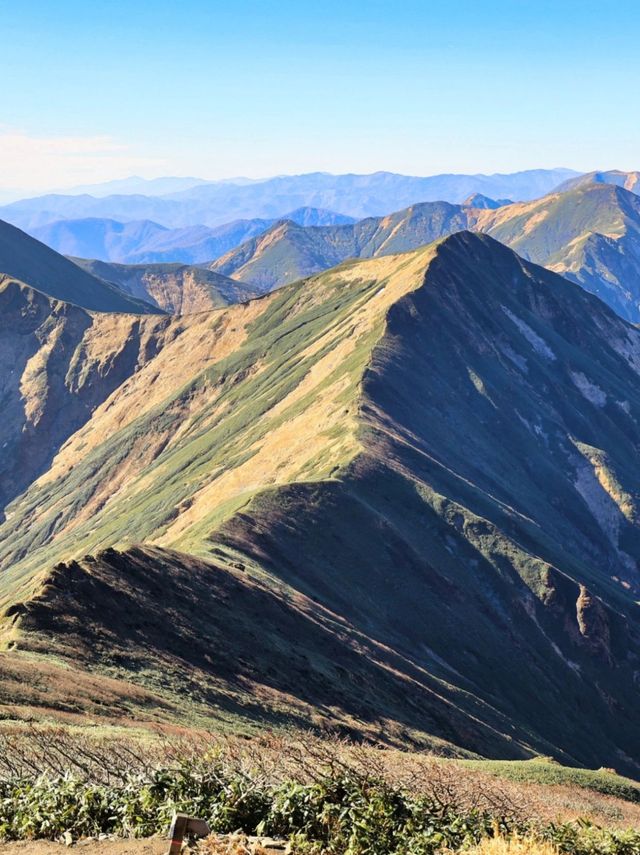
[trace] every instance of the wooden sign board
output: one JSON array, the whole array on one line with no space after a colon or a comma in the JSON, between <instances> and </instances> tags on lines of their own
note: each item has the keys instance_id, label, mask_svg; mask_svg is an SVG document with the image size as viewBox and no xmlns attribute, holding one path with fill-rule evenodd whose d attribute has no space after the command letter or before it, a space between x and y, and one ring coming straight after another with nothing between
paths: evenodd
<instances>
[{"instance_id":1,"label":"wooden sign board","mask_svg":"<svg viewBox=\"0 0 640 855\"><path fill-rule=\"evenodd\" d=\"M180 855L181 850L184 837L188 834L199 837L207 837L210 833L210 829L208 823L204 820L196 818L180 813L176 813L173 818L169 834L170 844L166 855Z\"/></svg>"}]
</instances>

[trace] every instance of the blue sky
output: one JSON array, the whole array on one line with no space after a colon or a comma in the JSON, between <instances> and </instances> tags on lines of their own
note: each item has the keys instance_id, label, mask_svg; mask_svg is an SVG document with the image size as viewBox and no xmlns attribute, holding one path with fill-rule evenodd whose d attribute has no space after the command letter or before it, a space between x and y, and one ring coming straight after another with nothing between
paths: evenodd
<instances>
[{"instance_id":1,"label":"blue sky","mask_svg":"<svg viewBox=\"0 0 640 855\"><path fill-rule=\"evenodd\" d=\"M498 0L333 2L235 2L110 0L104 3L0 0L3 82L0 91L0 191L41 190L139 174L149 177L171 174L218 178L244 174L253 177L318 170L367 172L384 169L412 174L509 171L535 167L570 166L577 169L640 168L640 3L561 0L525 2Z\"/></svg>"}]
</instances>

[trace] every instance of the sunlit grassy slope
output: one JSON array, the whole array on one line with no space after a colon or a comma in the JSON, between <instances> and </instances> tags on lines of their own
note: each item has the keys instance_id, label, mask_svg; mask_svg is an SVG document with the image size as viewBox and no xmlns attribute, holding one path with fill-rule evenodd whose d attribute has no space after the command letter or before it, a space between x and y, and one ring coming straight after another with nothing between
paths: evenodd
<instances>
[{"instance_id":1,"label":"sunlit grassy slope","mask_svg":"<svg viewBox=\"0 0 640 855\"><path fill-rule=\"evenodd\" d=\"M465 767L478 770L510 781L548 785L562 785L589 790L640 804L640 786L638 782L617 774L613 770L607 769L596 770L575 768L570 768L543 758L524 761L474 760L459 760Z\"/></svg>"},{"instance_id":2,"label":"sunlit grassy slope","mask_svg":"<svg viewBox=\"0 0 640 855\"><path fill-rule=\"evenodd\" d=\"M373 345L382 333L385 313L392 301L421 283L432 249L411 256L377 261L363 269L355 264L306 284L228 311L172 323L164 335L159 354L120 386L61 450L46 474L8 511L11 536L2 543L8 569L5 580L16 579L45 563L118 542L148 539L202 549L211 527L259 490L274 484L328 478L357 452L357 391ZM45 532L45 549L35 548Z\"/></svg>"}]
</instances>

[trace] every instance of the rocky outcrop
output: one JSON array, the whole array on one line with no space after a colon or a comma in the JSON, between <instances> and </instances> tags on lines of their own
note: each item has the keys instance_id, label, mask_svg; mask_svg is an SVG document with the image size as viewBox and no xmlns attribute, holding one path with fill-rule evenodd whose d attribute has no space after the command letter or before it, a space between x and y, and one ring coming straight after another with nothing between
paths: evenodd
<instances>
[{"instance_id":1,"label":"rocky outcrop","mask_svg":"<svg viewBox=\"0 0 640 855\"><path fill-rule=\"evenodd\" d=\"M65 440L83 425L102 402L155 354L168 322L162 315L145 317L122 314L95 314L73 305L55 300L10 277L0 278L0 395L3 405L3 418L0 424L0 507L4 508L7 503L43 472Z\"/></svg>"},{"instance_id":2,"label":"rocky outcrop","mask_svg":"<svg viewBox=\"0 0 640 855\"><path fill-rule=\"evenodd\" d=\"M609 663L613 664L611 649L610 628L609 619L606 608L600 599L591 594L584 585L580 585L580 593L576 603L576 618L581 637L584 643L590 651Z\"/></svg>"},{"instance_id":3,"label":"rocky outcrop","mask_svg":"<svg viewBox=\"0 0 640 855\"><path fill-rule=\"evenodd\" d=\"M207 269L183 264L144 264L126 265L93 260L74 259L77 264L94 275L113 283L132 297L143 300L172 315L181 315L212 310L258 297L258 291L254 288Z\"/></svg>"}]
</instances>

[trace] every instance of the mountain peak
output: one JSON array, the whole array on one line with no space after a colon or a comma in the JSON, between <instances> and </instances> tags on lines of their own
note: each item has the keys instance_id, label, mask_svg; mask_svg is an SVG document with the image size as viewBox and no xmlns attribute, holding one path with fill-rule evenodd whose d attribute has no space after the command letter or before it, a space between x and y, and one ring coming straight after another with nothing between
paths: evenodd
<instances>
[{"instance_id":1,"label":"mountain peak","mask_svg":"<svg viewBox=\"0 0 640 855\"><path fill-rule=\"evenodd\" d=\"M481 193L474 193L467 197L462 203L465 206L481 209L496 209L508 205L513 204L512 200L508 199L493 199L486 196Z\"/></svg>"}]
</instances>

